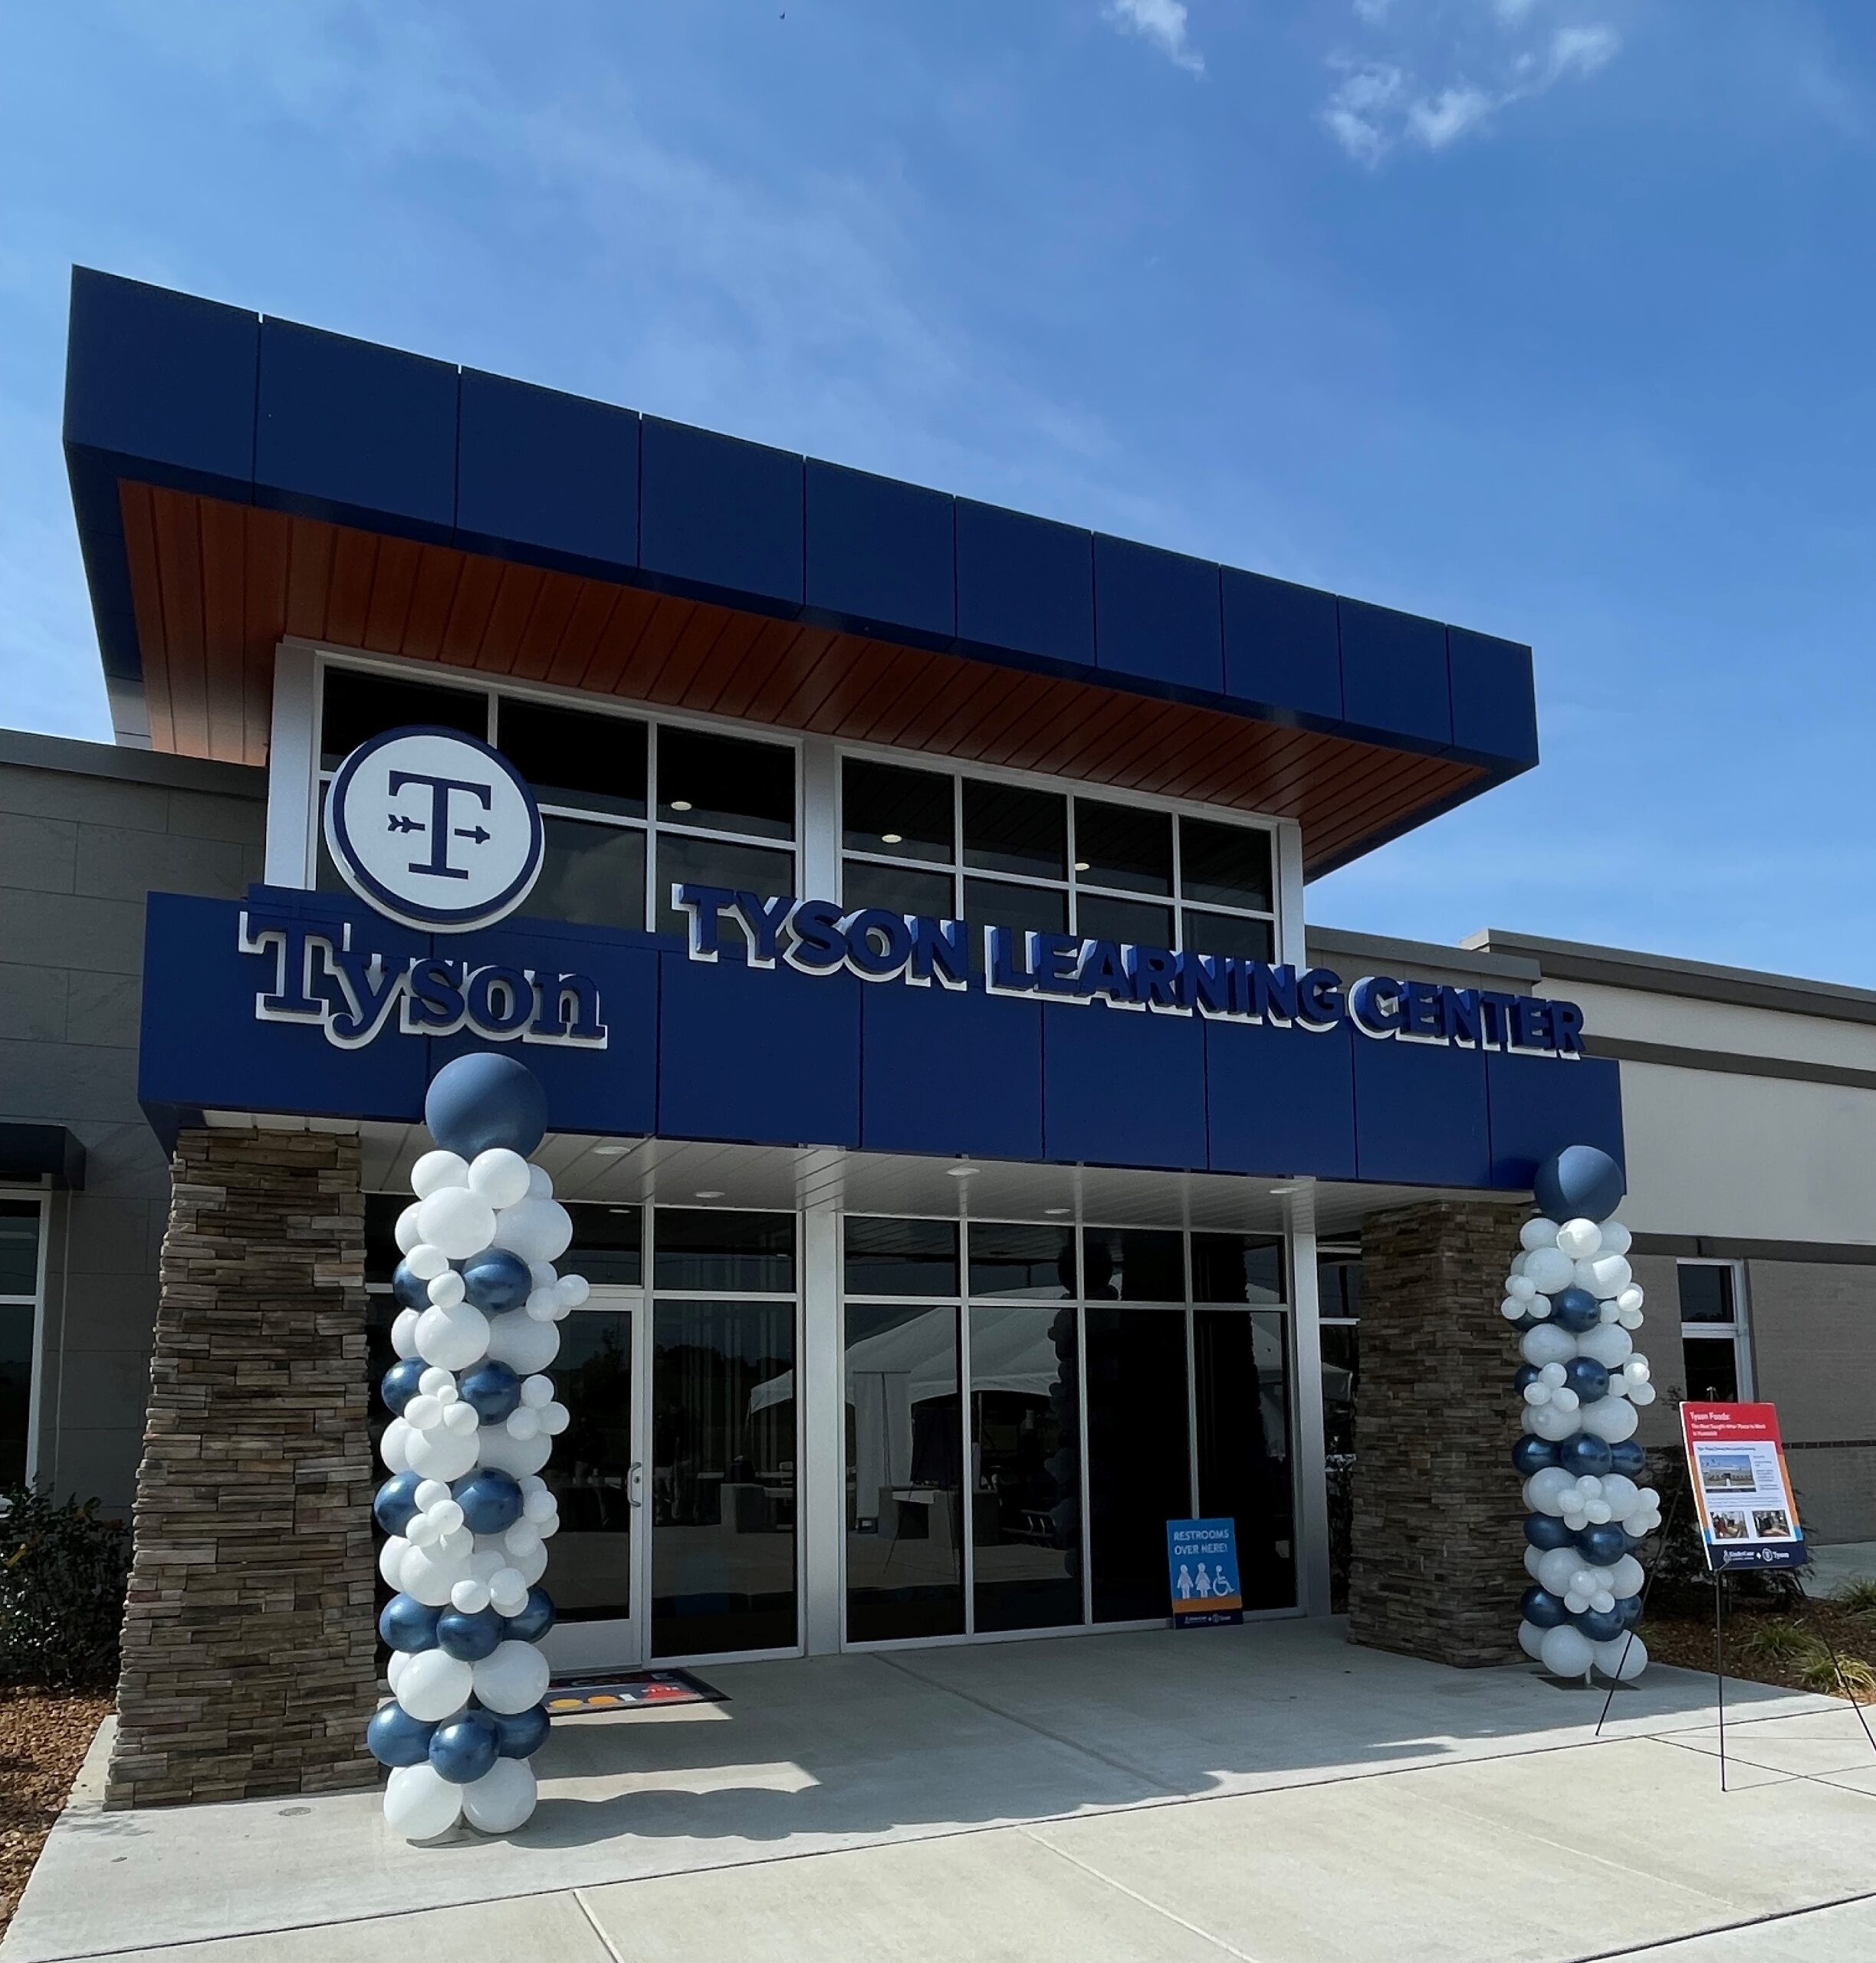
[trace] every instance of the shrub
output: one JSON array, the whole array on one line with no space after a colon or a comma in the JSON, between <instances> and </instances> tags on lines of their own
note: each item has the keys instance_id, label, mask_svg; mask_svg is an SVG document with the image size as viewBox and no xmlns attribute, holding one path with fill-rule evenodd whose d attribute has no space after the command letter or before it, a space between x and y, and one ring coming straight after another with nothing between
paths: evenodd
<instances>
[{"instance_id":1,"label":"shrub","mask_svg":"<svg viewBox=\"0 0 1876 1963\"><path fill-rule=\"evenodd\" d=\"M54 1501L44 1490L15 1487L0 1491L0 1681L63 1689L108 1689L114 1685L130 1556L130 1538L123 1521L99 1517L97 1500Z\"/></svg>"},{"instance_id":2,"label":"shrub","mask_svg":"<svg viewBox=\"0 0 1876 1963\"><path fill-rule=\"evenodd\" d=\"M1769 1619L1750 1630L1740 1646L1753 1659L1769 1664L1810 1666L1816 1657L1827 1654L1814 1633L1797 1624L1782 1619Z\"/></svg>"},{"instance_id":3,"label":"shrub","mask_svg":"<svg viewBox=\"0 0 1876 1963\"><path fill-rule=\"evenodd\" d=\"M1848 1583L1836 1591L1832 1598L1838 1606L1851 1613L1864 1616L1876 1615L1876 1579L1862 1578Z\"/></svg>"},{"instance_id":4,"label":"shrub","mask_svg":"<svg viewBox=\"0 0 1876 1963\"><path fill-rule=\"evenodd\" d=\"M1825 1646L1816 1642L1812 1655L1798 1671L1800 1680L1805 1688L1825 1694L1861 1698L1876 1692L1876 1673L1863 1659L1840 1652L1834 1659Z\"/></svg>"}]
</instances>

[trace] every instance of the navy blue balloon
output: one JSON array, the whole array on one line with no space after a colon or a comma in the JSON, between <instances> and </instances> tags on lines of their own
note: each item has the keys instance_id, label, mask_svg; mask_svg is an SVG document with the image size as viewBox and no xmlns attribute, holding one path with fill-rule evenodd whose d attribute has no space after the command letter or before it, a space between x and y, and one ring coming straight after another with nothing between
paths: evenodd
<instances>
[{"instance_id":1,"label":"navy blue balloon","mask_svg":"<svg viewBox=\"0 0 1876 1963\"><path fill-rule=\"evenodd\" d=\"M1587 1610L1571 1617L1577 1629L1589 1640L1594 1642L1608 1642L1622 1634L1627 1626L1619 1614L1614 1611L1602 1612Z\"/></svg>"},{"instance_id":2,"label":"navy blue balloon","mask_svg":"<svg viewBox=\"0 0 1876 1963\"><path fill-rule=\"evenodd\" d=\"M1529 1434L1521 1436L1513 1447L1511 1456L1515 1469L1526 1478L1539 1471L1556 1465L1560 1462L1556 1444Z\"/></svg>"},{"instance_id":3,"label":"navy blue balloon","mask_svg":"<svg viewBox=\"0 0 1876 1963\"><path fill-rule=\"evenodd\" d=\"M1540 1629L1557 1626L1569 1619L1569 1612L1562 1598L1539 1586L1533 1585L1525 1590L1520 1600L1520 1609L1523 1618Z\"/></svg>"},{"instance_id":4,"label":"navy blue balloon","mask_svg":"<svg viewBox=\"0 0 1876 1963\"><path fill-rule=\"evenodd\" d=\"M427 1751L429 1764L442 1778L453 1784L468 1784L483 1777L492 1768L498 1756L498 1734L485 1713L468 1711L437 1727Z\"/></svg>"},{"instance_id":5,"label":"navy blue balloon","mask_svg":"<svg viewBox=\"0 0 1876 1963\"><path fill-rule=\"evenodd\" d=\"M509 1639L535 1643L554 1626L557 1614L551 1599L543 1589L536 1585L530 1588L525 1605L521 1611L506 1619L506 1635Z\"/></svg>"},{"instance_id":6,"label":"navy blue balloon","mask_svg":"<svg viewBox=\"0 0 1876 1963\"><path fill-rule=\"evenodd\" d=\"M1582 1403L1593 1403L1607 1396L1610 1376L1607 1367L1593 1357L1578 1356L1565 1363L1566 1385L1575 1391Z\"/></svg>"},{"instance_id":7,"label":"navy blue balloon","mask_svg":"<svg viewBox=\"0 0 1876 1963\"><path fill-rule=\"evenodd\" d=\"M430 1083L425 1101L425 1121L437 1146L471 1160L484 1151L504 1147L530 1157L540 1144L547 1127L546 1091L532 1071L510 1055L479 1051L458 1057L444 1066Z\"/></svg>"},{"instance_id":8,"label":"navy blue balloon","mask_svg":"<svg viewBox=\"0 0 1876 1963\"><path fill-rule=\"evenodd\" d=\"M391 1286L393 1297L400 1307L415 1309L420 1313L430 1305L427 1282L412 1272L406 1261L400 1260L393 1271Z\"/></svg>"},{"instance_id":9,"label":"navy blue balloon","mask_svg":"<svg viewBox=\"0 0 1876 1963\"><path fill-rule=\"evenodd\" d=\"M1543 1215L1560 1223L1579 1217L1600 1223L1612 1217L1621 1202L1626 1186L1622 1169L1608 1154L1594 1146L1576 1145L1566 1148L1537 1167L1533 1183L1536 1203Z\"/></svg>"},{"instance_id":10,"label":"navy blue balloon","mask_svg":"<svg viewBox=\"0 0 1876 1963\"><path fill-rule=\"evenodd\" d=\"M1615 1613L1621 1620L1625 1629L1632 1629L1641 1622L1643 1613L1643 1602L1641 1595L1638 1593L1631 1596L1617 1598Z\"/></svg>"},{"instance_id":11,"label":"navy blue balloon","mask_svg":"<svg viewBox=\"0 0 1876 1963\"><path fill-rule=\"evenodd\" d=\"M423 1605L406 1593L400 1593L393 1596L379 1615L378 1626L381 1639L390 1649L405 1653L422 1652L436 1647L439 1610Z\"/></svg>"},{"instance_id":12,"label":"navy blue balloon","mask_svg":"<svg viewBox=\"0 0 1876 1963\"><path fill-rule=\"evenodd\" d=\"M498 1754L503 1757L524 1758L531 1757L545 1743L550 1728L550 1715L544 1707L537 1705L517 1714L504 1714L478 1709L477 1714L494 1725L498 1735Z\"/></svg>"},{"instance_id":13,"label":"navy blue balloon","mask_svg":"<svg viewBox=\"0 0 1876 1963\"><path fill-rule=\"evenodd\" d=\"M419 1393L420 1379L428 1366L420 1356L400 1360L387 1371L381 1381L380 1394L384 1405L394 1415L401 1416L409 1400Z\"/></svg>"},{"instance_id":14,"label":"navy blue balloon","mask_svg":"<svg viewBox=\"0 0 1876 1963\"><path fill-rule=\"evenodd\" d=\"M1645 1448L1634 1438L1615 1443L1612 1447L1612 1470L1632 1479L1641 1478L1647 1471L1647 1456Z\"/></svg>"},{"instance_id":15,"label":"navy blue balloon","mask_svg":"<svg viewBox=\"0 0 1876 1963\"><path fill-rule=\"evenodd\" d=\"M394 1701L379 1707L368 1723L366 1737L367 1748L379 1762L391 1768L422 1764L427 1759L432 1738L437 1725L412 1718Z\"/></svg>"},{"instance_id":16,"label":"navy blue balloon","mask_svg":"<svg viewBox=\"0 0 1876 1963\"><path fill-rule=\"evenodd\" d=\"M1588 1291L1573 1286L1565 1289L1552 1298L1552 1320L1569 1333L1580 1334L1596 1326L1601 1320L1599 1303Z\"/></svg>"},{"instance_id":17,"label":"navy blue balloon","mask_svg":"<svg viewBox=\"0 0 1876 1963\"><path fill-rule=\"evenodd\" d=\"M1590 1565L1611 1567L1627 1550L1627 1537L1621 1527L1614 1522L1588 1526L1577 1533L1575 1541Z\"/></svg>"},{"instance_id":18,"label":"navy blue balloon","mask_svg":"<svg viewBox=\"0 0 1876 1963\"><path fill-rule=\"evenodd\" d=\"M1523 1522L1524 1538L1532 1546L1545 1551L1573 1544L1574 1536L1560 1517L1534 1511L1526 1515Z\"/></svg>"},{"instance_id":19,"label":"navy blue balloon","mask_svg":"<svg viewBox=\"0 0 1876 1963\"><path fill-rule=\"evenodd\" d=\"M506 1363L491 1360L476 1365L458 1380L459 1396L475 1410L483 1424L500 1423L520 1406L521 1379L516 1372Z\"/></svg>"},{"instance_id":20,"label":"navy blue balloon","mask_svg":"<svg viewBox=\"0 0 1876 1963\"><path fill-rule=\"evenodd\" d=\"M402 1534L416 1511L415 1494L422 1478L418 1474L408 1471L393 1475L380 1486L373 1500L374 1517L387 1535Z\"/></svg>"},{"instance_id":21,"label":"navy blue balloon","mask_svg":"<svg viewBox=\"0 0 1876 1963\"><path fill-rule=\"evenodd\" d=\"M1520 1396L1527 1386L1537 1380L1541 1373L1537 1366L1527 1363L1521 1366L1513 1376L1513 1387L1514 1393Z\"/></svg>"},{"instance_id":22,"label":"navy blue balloon","mask_svg":"<svg viewBox=\"0 0 1876 1963\"><path fill-rule=\"evenodd\" d=\"M470 1613L452 1607L441 1611L436 1626L437 1644L445 1653L460 1660L474 1662L491 1656L504 1636L504 1618L491 1609Z\"/></svg>"},{"instance_id":23,"label":"navy blue balloon","mask_svg":"<svg viewBox=\"0 0 1876 1963\"><path fill-rule=\"evenodd\" d=\"M1575 1477L1605 1477L1612 1471L1612 1451L1606 1442L1587 1433L1579 1433L1563 1442L1558 1451L1557 1464Z\"/></svg>"},{"instance_id":24,"label":"navy blue balloon","mask_svg":"<svg viewBox=\"0 0 1876 1963\"><path fill-rule=\"evenodd\" d=\"M472 1257L461 1267L468 1301L488 1314L501 1314L523 1307L532 1290L532 1276L528 1264L509 1249L490 1249Z\"/></svg>"},{"instance_id":25,"label":"navy blue balloon","mask_svg":"<svg viewBox=\"0 0 1876 1963\"><path fill-rule=\"evenodd\" d=\"M502 1534L522 1517L523 1498L518 1482L510 1475L497 1468L483 1468L465 1476L452 1488L452 1496L462 1509L465 1524L478 1535Z\"/></svg>"}]
</instances>

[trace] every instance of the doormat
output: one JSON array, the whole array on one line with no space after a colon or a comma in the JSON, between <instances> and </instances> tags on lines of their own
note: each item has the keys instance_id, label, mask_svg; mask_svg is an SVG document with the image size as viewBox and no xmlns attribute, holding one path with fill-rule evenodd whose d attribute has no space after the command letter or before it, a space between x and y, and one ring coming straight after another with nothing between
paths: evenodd
<instances>
[{"instance_id":1,"label":"doormat","mask_svg":"<svg viewBox=\"0 0 1876 1963\"><path fill-rule=\"evenodd\" d=\"M550 1683L544 1703L550 1715L562 1715L595 1711L615 1711L728 1700L727 1695L688 1671L676 1669L595 1673Z\"/></svg>"}]
</instances>

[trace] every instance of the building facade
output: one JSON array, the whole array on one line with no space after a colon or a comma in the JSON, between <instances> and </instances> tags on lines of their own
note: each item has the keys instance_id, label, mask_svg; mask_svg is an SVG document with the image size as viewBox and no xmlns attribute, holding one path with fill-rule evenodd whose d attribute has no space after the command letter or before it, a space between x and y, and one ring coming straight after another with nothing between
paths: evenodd
<instances>
[{"instance_id":1,"label":"building facade","mask_svg":"<svg viewBox=\"0 0 1876 1963\"><path fill-rule=\"evenodd\" d=\"M1327 1613L1347 1590L1358 1637L1470 1662L1509 1654L1509 1630L1451 1610L1519 1572L1496 1288L1536 1162L1572 1142L1622 1152L1628 1094L1635 1224L1706 1372L1726 1346L1762 1396L1805 1376L1827 1537L1867 1531L1854 1417L1811 1380L1810 1343L1859 1341L1853 1221L1716 1204L1679 1169L1678 1079L1828 1091L1850 1143L1865 997L1747 978L1494 935L1474 949L1424 948L1306 927L1305 882L1536 763L1529 650L1440 624L97 275L75 276L66 442L118 745L0 738L0 907L8 926L0 1117L0 1285L11 1469L137 1514L117 1799L303 1788L366 1775L353 1728L373 1690L368 1383L388 1356L388 1279L429 1077L464 1050L512 1044L547 1087L550 1167L593 1296L560 1329L553 1655L568 1669L998 1639L1163 1623L1168 1519L1233 1517L1252 1613ZM335 774L361 745L407 727L459 732L505 758L540 813L544 867L521 913L468 933L417 926L362 899L333 864L324 819ZM256 1614L305 1682L285 1748L257 1752L249 1719L285 1693L257 1681L234 1721L203 1718L205 1688L252 1656ZM1399 1467L1460 1467L1465 1491L1414 1490ZM1419 1357L1437 1344L1459 1389L1430 1402Z\"/></svg>"}]
</instances>

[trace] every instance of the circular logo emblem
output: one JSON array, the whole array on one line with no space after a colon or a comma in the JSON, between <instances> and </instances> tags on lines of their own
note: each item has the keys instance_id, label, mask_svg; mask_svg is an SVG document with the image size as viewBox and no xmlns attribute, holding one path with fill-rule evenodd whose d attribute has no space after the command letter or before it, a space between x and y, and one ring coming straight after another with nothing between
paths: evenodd
<instances>
[{"instance_id":1,"label":"circular logo emblem","mask_svg":"<svg viewBox=\"0 0 1876 1963\"><path fill-rule=\"evenodd\" d=\"M539 876L544 856L544 827L531 791L505 758L483 743L453 731L406 727L372 738L347 756L330 784L324 815L324 834L333 858L348 886L377 911L406 926L462 932L486 926L511 913L524 902Z\"/></svg>"}]
</instances>

